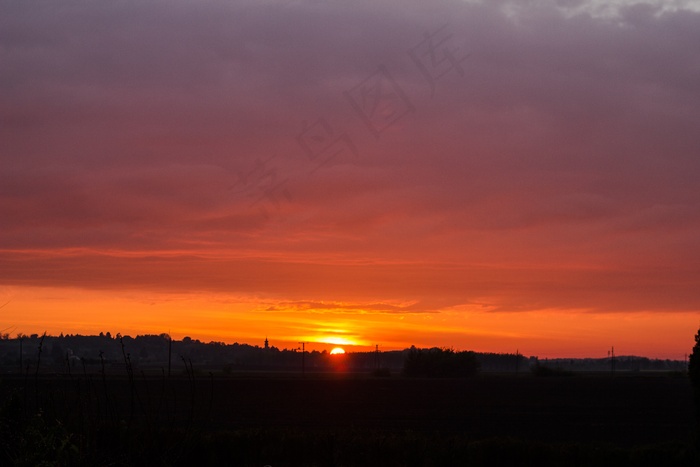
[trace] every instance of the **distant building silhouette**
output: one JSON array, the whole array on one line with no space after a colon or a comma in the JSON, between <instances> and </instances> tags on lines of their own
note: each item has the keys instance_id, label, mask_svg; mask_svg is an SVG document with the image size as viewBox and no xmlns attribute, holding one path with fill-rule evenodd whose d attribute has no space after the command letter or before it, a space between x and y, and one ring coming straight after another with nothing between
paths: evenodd
<instances>
[{"instance_id":1,"label":"distant building silhouette","mask_svg":"<svg viewBox=\"0 0 700 467\"><path fill-rule=\"evenodd\" d=\"M265 349L269 349L269 342L267 336L264 342L264 347Z\"/></svg>"}]
</instances>

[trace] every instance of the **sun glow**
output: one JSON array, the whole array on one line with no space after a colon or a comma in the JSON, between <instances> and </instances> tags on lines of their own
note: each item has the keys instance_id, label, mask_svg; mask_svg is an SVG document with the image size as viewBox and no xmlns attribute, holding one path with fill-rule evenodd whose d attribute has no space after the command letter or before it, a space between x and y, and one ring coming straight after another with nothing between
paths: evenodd
<instances>
[{"instance_id":1,"label":"sun glow","mask_svg":"<svg viewBox=\"0 0 700 467\"><path fill-rule=\"evenodd\" d=\"M335 347L337 348L333 348L330 352L331 355L337 355L344 354L346 353L344 349L339 347Z\"/></svg>"},{"instance_id":2,"label":"sun glow","mask_svg":"<svg viewBox=\"0 0 700 467\"><path fill-rule=\"evenodd\" d=\"M308 339L311 340L316 340L317 342L339 346L349 346L356 345L360 344L360 343L341 336L325 336L323 337L318 337L315 339Z\"/></svg>"}]
</instances>

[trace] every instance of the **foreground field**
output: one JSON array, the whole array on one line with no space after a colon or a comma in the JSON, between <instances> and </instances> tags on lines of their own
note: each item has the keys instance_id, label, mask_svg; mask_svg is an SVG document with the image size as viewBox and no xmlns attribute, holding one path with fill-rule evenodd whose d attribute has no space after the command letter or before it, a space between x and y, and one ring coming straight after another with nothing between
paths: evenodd
<instances>
[{"instance_id":1,"label":"foreground field","mask_svg":"<svg viewBox=\"0 0 700 467\"><path fill-rule=\"evenodd\" d=\"M514 465L693 465L697 460L691 386L686 377L666 375L583 375L555 378L535 378L531 376L482 376L471 379L422 379L327 376L288 377L276 375L229 377L191 374L180 378L103 378L99 376L43 377L3 381L5 427L14 422L26 433L18 442L26 447L52 439L65 445L60 452L56 446L24 452L10 445L8 458L17 464L34 461L29 454L65 457L57 460L78 465L188 465L195 462L205 465L442 465L493 465L495 458ZM33 414L42 409L40 422Z\"/></svg>"}]
</instances>

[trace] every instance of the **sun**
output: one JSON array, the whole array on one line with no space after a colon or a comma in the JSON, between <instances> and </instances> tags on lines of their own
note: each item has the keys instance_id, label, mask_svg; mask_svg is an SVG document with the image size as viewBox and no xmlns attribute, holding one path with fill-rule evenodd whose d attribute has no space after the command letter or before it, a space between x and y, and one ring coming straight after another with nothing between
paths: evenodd
<instances>
[{"instance_id":1,"label":"sun","mask_svg":"<svg viewBox=\"0 0 700 467\"><path fill-rule=\"evenodd\" d=\"M335 355L344 354L346 353L344 349L339 347L335 347L337 348L333 348L330 352L331 355Z\"/></svg>"}]
</instances>

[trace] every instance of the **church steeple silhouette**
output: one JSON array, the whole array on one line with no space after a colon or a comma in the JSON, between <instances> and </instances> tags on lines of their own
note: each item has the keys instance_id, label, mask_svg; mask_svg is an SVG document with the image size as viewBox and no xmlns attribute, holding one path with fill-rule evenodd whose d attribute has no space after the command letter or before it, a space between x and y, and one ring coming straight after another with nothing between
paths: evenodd
<instances>
[{"instance_id":1,"label":"church steeple silhouette","mask_svg":"<svg viewBox=\"0 0 700 467\"><path fill-rule=\"evenodd\" d=\"M266 337L266 338L264 342L264 347L265 349L269 349L269 342L267 336Z\"/></svg>"}]
</instances>

